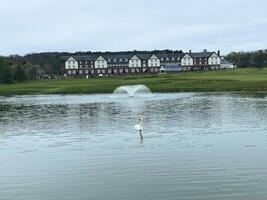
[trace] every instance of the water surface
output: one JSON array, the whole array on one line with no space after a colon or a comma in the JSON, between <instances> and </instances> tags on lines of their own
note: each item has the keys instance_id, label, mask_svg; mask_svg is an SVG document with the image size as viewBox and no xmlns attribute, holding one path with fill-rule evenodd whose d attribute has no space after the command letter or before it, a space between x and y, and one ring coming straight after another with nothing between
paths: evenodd
<instances>
[{"instance_id":1,"label":"water surface","mask_svg":"<svg viewBox=\"0 0 267 200\"><path fill-rule=\"evenodd\" d=\"M204 199L238 199L242 200L261 199L267 199L267 99L228 94L223 95L198 93L176 93L172 94L157 94L153 96L132 98L118 97L110 95L60 95L0 97L0 200L49 200L128 199L132 200L139 199L153 200L160 199ZM142 142L134 129L139 117L144 117L144 139Z\"/></svg>"}]
</instances>

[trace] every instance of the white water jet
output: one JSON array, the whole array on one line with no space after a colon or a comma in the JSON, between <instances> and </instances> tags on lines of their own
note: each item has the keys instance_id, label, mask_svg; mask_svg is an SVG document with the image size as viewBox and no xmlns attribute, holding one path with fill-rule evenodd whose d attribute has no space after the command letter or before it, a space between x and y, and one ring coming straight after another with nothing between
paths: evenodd
<instances>
[{"instance_id":1,"label":"white water jet","mask_svg":"<svg viewBox=\"0 0 267 200\"><path fill-rule=\"evenodd\" d=\"M148 96L152 95L151 91L147 86L143 85L134 85L130 86L121 86L114 90L114 94L126 94L132 97L136 96L137 95L150 95Z\"/></svg>"}]
</instances>

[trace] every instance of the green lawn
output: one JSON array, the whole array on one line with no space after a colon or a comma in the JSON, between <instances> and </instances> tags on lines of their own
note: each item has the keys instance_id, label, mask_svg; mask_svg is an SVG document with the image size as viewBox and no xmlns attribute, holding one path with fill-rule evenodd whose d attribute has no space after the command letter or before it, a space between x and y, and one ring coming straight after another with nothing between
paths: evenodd
<instances>
[{"instance_id":1,"label":"green lawn","mask_svg":"<svg viewBox=\"0 0 267 200\"><path fill-rule=\"evenodd\" d=\"M190 92L213 91L267 91L267 69L236 69L234 70L201 72L188 72L176 74L165 74L145 76L134 76L106 78L105 77L90 79L76 79L54 80L30 81L20 83L8 84L6 85L0 84L0 95L11 95L34 94L79 94L102 93L110 93L119 86L126 85L143 84L149 87L154 92Z\"/></svg>"}]
</instances>

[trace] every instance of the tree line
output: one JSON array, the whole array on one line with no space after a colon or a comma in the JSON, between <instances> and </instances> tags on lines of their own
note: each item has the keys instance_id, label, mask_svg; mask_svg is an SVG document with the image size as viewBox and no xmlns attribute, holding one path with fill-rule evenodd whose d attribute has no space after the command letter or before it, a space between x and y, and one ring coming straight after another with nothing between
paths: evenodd
<instances>
[{"instance_id":1,"label":"tree line","mask_svg":"<svg viewBox=\"0 0 267 200\"><path fill-rule=\"evenodd\" d=\"M22 81L27 79L27 77L25 69L20 65L13 65L13 66L7 63L4 59L0 59L0 83L12 83L14 81Z\"/></svg>"},{"instance_id":2,"label":"tree line","mask_svg":"<svg viewBox=\"0 0 267 200\"><path fill-rule=\"evenodd\" d=\"M267 50L257 50L259 51L245 52L235 52L229 53L226 57L226 59L239 67L239 68L252 67L260 68L267 67Z\"/></svg>"}]
</instances>

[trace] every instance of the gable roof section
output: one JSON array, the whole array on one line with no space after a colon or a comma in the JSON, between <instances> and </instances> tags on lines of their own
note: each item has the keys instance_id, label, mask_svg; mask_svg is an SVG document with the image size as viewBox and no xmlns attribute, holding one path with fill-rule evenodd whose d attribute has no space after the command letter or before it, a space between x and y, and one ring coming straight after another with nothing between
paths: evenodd
<instances>
[{"instance_id":1,"label":"gable roof section","mask_svg":"<svg viewBox=\"0 0 267 200\"><path fill-rule=\"evenodd\" d=\"M129 54L114 55L108 54L110 55L103 55L103 56L108 62L109 63L117 63L121 60L120 59L123 61L119 63L127 63L130 58L133 57L133 56ZM114 61L115 59L116 61L116 62Z\"/></svg>"},{"instance_id":2,"label":"gable roof section","mask_svg":"<svg viewBox=\"0 0 267 200\"><path fill-rule=\"evenodd\" d=\"M191 53L185 53L182 58L184 58L186 56L191 58L193 57L189 54Z\"/></svg>"},{"instance_id":3,"label":"gable roof section","mask_svg":"<svg viewBox=\"0 0 267 200\"><path fill-rule=\"evenodd\" d=\"M100 56L96 55L88 55L84 56L71 56L77 61L94 61Z\"/></svg>"},{"instance_id":4,"label":"gable roof section","mask_svg":"<svg viewBox=\"0 0 267 200\"><path fill-rule=\"evenodd\" d=\"M98 59L104 60L102 59L107 60L101 55L99 55L96 59L96 60L100 60Z\"/></svg>"},{"instance_id":5,"label":"gable roof section","mask_svg":"<svg viewBox=\"0 0 267 200\"><path fill-rule=\"evenodd\" d=\"M136 55L140 60L144 61L145 60L149 60L152 55L153 54L136 54Z\"/></svg>"},{"instance_id":6,"label":"gable roof section","mask_svg":"<svg viewBox=\"0 0 267 200\"><path fill-rule=\"evenodd\" d=\"M220 63L223 64L231 65L233 63L228 62L226 59L222 58Z\"/></svg>"},{"instance_id":7,"label":"gable roof section","mask_svg":"<svg viewBox=\"0 0 267 200\"><path fill-rule=\"evenodd\" d=\"M68 57L66 61L74 60L77 61L74 57L75 56L71 56L69 57Z\"/></svg>"},{"instance_id":8,"label":"gable roof section","mask_svg":"<svg viewBox=\"0 0 267 200\"><path fill-rule=\"evenodd\" d=\"M151 59L153 57L157 57L155 58L160 59L156 54L150 54L152 55L148 58Z\"/></svg>"},{"instance_id":9,"label":"gable roof section","mask_svg":"<svg viewBox=\"0 0 267 200\"><path fill-rule=\"evenodd\" d=\"M208 58L214 53L216 52L195 52L193 53L187 53L193 58Z\"/></svg>"},{"instance_id":10,"label":"gable roof section","mask_svg":"<svg viewBox=\"0 0 267 200\"><path fill-rule=\"evenodd\" d=\"M180 58L181 59L184 55L180 53L171 53L167 54L156 54L156 55L159 59L163 58L165 62L168 57L169 61L173 61L172 58L174 58L174 61L177 61L177 58Z\"/></svg>"}]
</instances>

